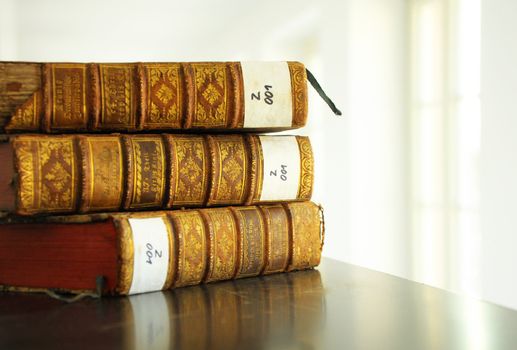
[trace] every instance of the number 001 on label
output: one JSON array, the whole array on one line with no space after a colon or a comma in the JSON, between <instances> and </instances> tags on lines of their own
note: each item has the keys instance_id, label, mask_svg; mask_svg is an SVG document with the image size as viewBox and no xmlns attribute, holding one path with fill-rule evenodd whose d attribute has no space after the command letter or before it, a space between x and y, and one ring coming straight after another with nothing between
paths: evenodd
<instances>
[{"instance_id":1,"label":"number 001 on label","mask_svg":"<svg viewBox=\"0 0 517 350\"><path fill-rule=\"evenodd\" d=\"M300 155L298 143L295 136L260 136L260 140L263 156L263 165L264 163L262 190L260 200L263 201L288 200L293 200L297 198L299 186L300 172Z\"/></svg>"},{"instance_id":2,"label":"number 001 on label","mask_svg":"<svg viewBox=\"0 0 517 350\"><path fill-rule=\"evenodd\" d=\"M290 72L287 62L241 62L244 88L244 127L249 128L272 127L290 127L292 124L292 105L291 82Z\"/></svg>"},{"instance_id":3,"label":"number 001 on label","mask_svg":"<svg viewBox=\"0 0 517 350\"><path fill-rule=\"evenodd\" d=\"M158 291L162 289L167 277L169 262L169 236L167 227L162 217L155 217L153 218L132 218L128 219L132 233L134 254L133 261L133 278L129 294L135 294L147 292Z\"/></svg>"}]
</instances>

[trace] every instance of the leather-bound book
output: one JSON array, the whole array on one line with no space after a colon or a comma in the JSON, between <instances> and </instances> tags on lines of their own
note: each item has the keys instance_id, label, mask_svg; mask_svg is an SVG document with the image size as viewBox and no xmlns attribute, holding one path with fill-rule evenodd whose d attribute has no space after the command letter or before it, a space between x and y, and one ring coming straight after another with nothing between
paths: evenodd
<instances>
[{"instance_id":1,"label":"leather-bound book","mask_svg":"<svg viewBox=\"0 0 517 350\"><path fill-rule=\"evenodd\" d=\"M189 130L238 130L269 131L292 129L304 126L307 119L307 74L303 64L296 62L210 62L164 63L51 63L0 62L0 131L11 132L33 132L56 133L81 132L131 132Z\"/></svg>"},{"instance_id":2,"label":"leather-bound book","mask_svg":"<svg viewBox=\"0 0 517 350\"><path fill-rule=\"evenodd\" d=\"M135 294L204 283L310 268L319 265L323 240L323 219L321 208L312 202L286 202L269 205L149 212L86 215L44 218L41 222L0 224L0 284L6 290L34 291L51 289L76 293L98 291L107 294Z\"/></svg>"},{"instance_id":3,"label":"leather-bound book","mask_svg":"<svg viewBox=\"0 0 517 350\"><path fill-rule=\"evenodd\" d=\"M313 182L313 156L308 138L300 136L262 136L242 134L208 135L148 135L20 135L8 137L0 145L0 212L7 214L30 215L43 214L151 210L188 207L204 207L228 205L247 205L270 202L310 200Z\"/></svg>"}]
</instances>

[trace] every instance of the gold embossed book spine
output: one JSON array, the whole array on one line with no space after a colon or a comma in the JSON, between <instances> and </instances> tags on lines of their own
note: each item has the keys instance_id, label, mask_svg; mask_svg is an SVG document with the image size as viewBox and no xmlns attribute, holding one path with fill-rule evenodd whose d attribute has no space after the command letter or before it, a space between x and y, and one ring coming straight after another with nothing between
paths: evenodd
<instances>
[{"instance_id":1,"label":"gold embossed book spine","mask_svg":"<svg viewBox=\"0 0 517 350\"><path fill-rule=\"evenodd\" d=\"M301 136L266 136L230 134L226 135L163 135L20 135L10 137L8 141L0 143L0 211L9 214L27 215L150 210L190 207L205 207L231 205L248 205L284 201L300 201L309 200L312 194L314 162L309 139Z\"/></svg>"},{"instance_id":2,"label":"gold embossed book spine","mask_svg":"<svg viewBox=\"0 0 517 350\"><path fill-rule=\"evenodd\" d=\"M124 295L141 293L212 282L311 268L319 265L323 240L323 219L321 207L307 201L255 206L213 208L168 211L51 217L40 222L24 223L5 223L0 225L0 284L7 290L36 290L55 289L77 292L94 291L98 286L98 276L104 278L103 293Z\"/></svg>"},{"instance_id":3,"label":"gold embossed book spine","mask_svg":"<svg viewBox=\"0 0 517 350\"><path fill-rule=\"evenodd\" d=\"M157 63L44 63L0 62L0 87L3 92L0 96L0 129L7 133L32 132L55 133L92 132L134 132L178 130L229 130L268 131L294 129L305 125L307 118L307 77L305 67L300 62L213 62Z\"/></svg>"}]
</instances>

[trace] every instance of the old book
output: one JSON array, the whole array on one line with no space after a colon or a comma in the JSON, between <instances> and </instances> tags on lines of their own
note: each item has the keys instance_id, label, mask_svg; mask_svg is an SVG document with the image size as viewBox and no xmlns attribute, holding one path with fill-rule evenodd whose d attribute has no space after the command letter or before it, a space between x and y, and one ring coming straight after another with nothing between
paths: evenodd
<instances>
[{"instance_id":1,"label":"old book","mask_svg":"<svg viewBox=\"0 0 517 350\"><path fill-rule=\"evenodd\" d=\"M129 132L160 130L216 129L268 131L298 128L305 125L307 117L307 75L304 65L298 62L202 62L178 63L52 63L0 62L0 131L11 132L44 132L48 133L124 131Z\"/></svg>"},{"instance_id":2,"label":"old book","mask_svg":"<svg viewBox=\"0 0 517 350\"><path fill-rule=\"evenodd\" d=\"M166 135L24 135L12 136L0 145L0 212L24 215L59 213L78 213L128 210L146 210L167 208L254 204L268 202L310 199L313 185L313 157L308 137L297 136L217 135Z\"/></svg>"},{"instance_id":3,"label":"old book","mask_svg":"<svg viewBox=\"0 0 517 350\"><path fill-rule=\"evenodd\" d=\"M0 285L9 290L57 289L66 291L81 292L97 290L100 275L105 282L102 287L102 292L108 294L135 294L195 284L310 268L319 265L323 240L323 218L321 208L312 202L293 202L268 205L240 207L229 207L140 213L126 213L45 218L43 223L5 223L0 225Z\"/></svg>"}]
</instances>

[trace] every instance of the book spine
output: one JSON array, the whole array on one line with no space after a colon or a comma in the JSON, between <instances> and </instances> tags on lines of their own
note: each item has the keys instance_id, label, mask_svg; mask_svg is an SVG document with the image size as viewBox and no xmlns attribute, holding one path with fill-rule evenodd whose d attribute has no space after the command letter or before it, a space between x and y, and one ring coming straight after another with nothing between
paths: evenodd
<instances>
[{"instance_id":1,"label":"book spine","mask_svg":"<svg viewBox=\"0 0 517 350\"><path fill-rule=\"evenodd\" d=\"M48 133L85 132L105 132L109 131L130 132L161 130L202 129L242 129L259 130L296 128L305 125L307 117L307 76L303 64L295 62L197 62L193 63L105 63L101 64L67 63L44 63L41 68L41 87L16 109L5 128L6 132L19 132L36 131Z\"/></svg>"},{"instance_id":2,"label":"book spine","mask_svg":"<svg viewBox=\"0 0 517 350\"><path fill-rule=\"evenodd\" d=\"M140 293L191 285L280 272L306 269L317 266L320 261L323 241L321 208L311 202L293 202L272 205L241 207L229 207L170 212L166 214L142 213L123 216L116 219L116 225L119 231L119 279L116 292L123 295Z\"/></svg>"},{"instance_id":3,"label":"book spine","mask_svg":"<svg viewBox=\"0 0 517 350\"><path fill-rule=\"evenodd\" d=\"M17 174L16 189L16 213L22 215L61 213L84 213L106 211L126 211L226 205L246 205L269 202L309 200L312 192L314 163L309 138L300 136L212 135L166 135L98 135L52 136L22 135L11 138L14 155L15 170Z\"/></svg>"},{"instance_id":4,"label":"book spine","mask_svg":"<svg viewBox=\"0 0 517 350\"><path fill-rule=\"evenodd\" d=\"M0 62L0 130L3 130L5 126L10 119L17 119L21 125L29 131L31 125L36 124L30 119L34 116L26 113L31 109L28 106L24 108L18 108L25 103L34 103L34 92L41 89L41 64L37 63L21 62ZM20 114L15 116L17 108ZM25 116L20 112L25 111Z\"/></svg>"}]
</instances>

